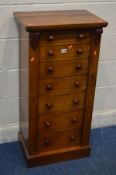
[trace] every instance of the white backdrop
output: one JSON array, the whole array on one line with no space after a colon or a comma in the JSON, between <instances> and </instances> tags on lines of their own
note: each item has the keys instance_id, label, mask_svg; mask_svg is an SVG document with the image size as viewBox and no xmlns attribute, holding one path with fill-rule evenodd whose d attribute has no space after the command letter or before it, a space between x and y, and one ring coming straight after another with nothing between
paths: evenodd
<instances>
[{"instance_id":1,"label":"white backdrop","mask_svg":"<svg viewBox=\"0 0 116 175\"><path fill-rule=\"evenodd\" d=\"M18 33L15 21L14 22L13 12L16 11L53 10L78 9L86 9L92 12L108 21L109 23L108 28L104 29L104 33L102 37L100 57L99 68L98 72L97 85L95 100L93 122L93 127L101 127L111 125L116 122L115 116L116 112L116 0L64 0L28 0L28 4L26 0L0 0L0 142L2 143L17 140L17 134L19 126L19 92L18 86L19 88L18 75L18 66L19 68L18 61L19 57L18 56Z\"/></svg>"}]
</instances>

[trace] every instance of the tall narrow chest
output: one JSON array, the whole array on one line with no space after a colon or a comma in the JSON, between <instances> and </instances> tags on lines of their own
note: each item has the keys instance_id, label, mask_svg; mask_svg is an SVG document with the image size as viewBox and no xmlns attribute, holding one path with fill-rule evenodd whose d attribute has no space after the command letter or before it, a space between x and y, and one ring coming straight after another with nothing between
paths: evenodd
<instances>
[{"instance_id":1,"label":"tall narrow chest","mask_svg":"<svg viewBox=\"0 0 116 175\"><path fill-rule=\"evenodd\" d=\"M14 15L18 22L19 36L19 61L20 69L19 67L20 101L20 128L19 137L29 166L46 164L60 161L84 157L90 155L90 146L89 141L94 98L97 70L99 56L101 33L102 35L103 30L102 28L107 26L107 22L85 10L77 10L73 11L65 11L19 12L15 12Z\"/></svg>"}]
</instances>

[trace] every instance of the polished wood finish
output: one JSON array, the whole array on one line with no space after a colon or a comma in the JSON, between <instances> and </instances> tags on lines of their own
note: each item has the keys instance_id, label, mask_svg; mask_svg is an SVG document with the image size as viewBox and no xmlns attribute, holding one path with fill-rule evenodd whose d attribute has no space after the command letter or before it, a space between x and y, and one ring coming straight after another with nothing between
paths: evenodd
<instances>
[{"instance_id":1,"label":"polished wood finish","mask_svg":"<svg viewBox=\"0 0 116 175\"><path fill-rule=\"evenodd\" d=\"M85 76L72 76L68 77L54 78L50 78L40 79L39 84L39 88L38 90L40 95L46 94L47 95L55 95L64 94L73 93L82 92L80 91L84 92L86 89L86 81L87 77Z\"/></svg>"},{"instance_id":2,"label":"polished wood finish","mask_svg":"<svg viewBox=\"0 0 116 175\"><path fill-rule=\"evenodd\" d=\"M47 31L42 32L44 31L41 32L40 41L40 46L48 46L49 43L49 46L53 46L57 45L66 44L67 46L67 42L69 45L70 43L75 44L89 43L91 41L90 36L91 38L91 34L87 29L86 31L82 29L81 30L77 29L76 30L72 29L74 30L68 30L56 31L58 30L54 31L49 31L45 32ZM50 39L51 38L53 39Z\"/></svg>"},{"instance_id":3,"label":"polished wood finish","mask_svg":"<svg viewBox=\"0 0 116 175\"><path fill-rule=\"evenodd\" d=\"M86 27L92 28L96 28L103 27L107 26L107 22L93 14L85 10L66 10L64 11L52 11L26 12L18 12L14 13L15 16L17 20L18 21L29 31L36 30L40 29L39 30L57 29L70 28L68 29L77 28L88 28Z\"/></svg>"},{"instance_id":4,"label":"polished wood finish","mask_svg":"<svg viewBox=\"0 0 116 175\"><path fill-rule=\"evenodd\" d=\"M29 56L29 52L25 52L25 50L29 50L29 37L28 33L26 33L27 37L24 39L22 36L24 32L25 32L23 27L19 27L19 34L20 40L19 47L20 45L19 57L20 55L19 63L20 67L19 72L19 87L20 99L19 103L20 115L20 119L19 119L21 124L20 127L20 132L24 133L23 134L23 137L25 141L26 145L29 137L28 126L29 128L29 122L28 118L29 114L29 94L28 90L29 82L29 74L28 76L29 65L28 60Z\"/></svg>"},{"instance_id":5,"label":"polished wood finish","mask_svg":"<svg viewBox=\"0 0 116 175\"><path fill-rule=\"evenodd\" d=\"M81 141L81 130L77 129L70 129L68 130L56 132L54 132L51 134L48 133L44 135L40 134L40 136L38 138L38 151L42 153L42 152L46 152L51 150L55 150L63 148L67 148L69 147L76 146L80 145Z\"/></svg>"},{"instance_id":6,"label":"polished wood finish","mask_svg":"<svg viewBox=\"0 0 116 175\"><path fill-rule=\"evenodd\" d=\"M94 103L93 104L94 100L94 96L96 83L98 62L99 56L100 46L101 36L101 32L102 34L103 30L98 30L96 29L93 33L93 42L91 44L91 50L90 54L89 67L87 83L87 88L85 104L85 110L84 110L86 118L85 116L85 118L83 128L82 141L82 145L86 145L89 141L90 136L90 132L92 116L93 107Z\"/></svg>"},{"instance_id":7,"label":"polished wood finish","mask_svg":"<svg viewBox=\"0 0 116 175\"><path fill-rule=\"evenodd\" d=\"M44 78L61 77L75 75L86 75L87 73L88 64L88 60L87 59L85 60L76 60L62 61L54 62L56 61L48 62L40 63L40 67L39 72L40 78Z\"/></svg>"},{"instance_id":8,"label":"polished wood finish","mask_svg":"<svg viewBox=\"0 0 116 175\"><path fill-rule=\"evenodd\" d=\"M19 24L20 48L20 128L19 137L29 166L40 165L78 158L84 157L90 155L90 146L89 141L92 115L96 80L97 70L99 56L101 33L102 35L103 30L102 28L106 26L107 22L85 10L77 10L73 11L30 12L16 12L14 15Z\"/></svg>"},{"instance_id":9,"label":"polished wood finish","mask_svg":"<svg viewBox=\"0 0 116 175\"><path fill-rule=\"evenodd\" d=\"M50 134L54 132L55 131L60 131L65 129L82 128L83 120L83 110L77 110L79 111L71 112L62 112L50 114L41 114L38 122L38 129L40 134L41 132L41 135L45 135L49 133Z\"/></svg>"},{"instance_id":10,"label":"polished wood finish","mask_svg":"<svg viewBox=\"0 0 116 175\"><path fill-rule=\"evenodd\" d=\"M83 109L84 107L84 101L85 93L81 93L77 94L77 93L75 94L70 94L54 96L47 96L47 97L46 99L46 95L41 96L39 97L38 106L38 113L47 113L45 112L50 113L56 111L72 111L80 109Z\"/></svg>"},{"instance_id":11,"label":"polished wood finish","mask_svg":"<svg viewBox=\"0 0 116 175\"><path fill-rule=\"evenodd\" d=\"M66 60L77 59L75 60L82 59L88 59L90 48L90 44L87 43L83 44L78 43L76 44L69 44L71 43L63 45L58 45L50 47L48 44L48 46L44 46L40 47L40 61L53 61Z\"/></svg>"},{"instance_id":12,"label":"polished wood finish","mask_svg":"<svg viewBox=\"0 0 116 175\"><path fill-rule=\"evenodd\" d=\"M86 146L75 146L68 148L64 148L59 150L49 151L44 153L44 152L42 153L30 155L25 144L24 139L21 133L19 131L19 139L21 143L22 149L23 153L24 151L25 158L27 162L27 166L30 167L35 166L48 164L57 162L62 161L64 161L74 159L85 157L90 155L90 145Z\"/></svg>"}]
</instances>

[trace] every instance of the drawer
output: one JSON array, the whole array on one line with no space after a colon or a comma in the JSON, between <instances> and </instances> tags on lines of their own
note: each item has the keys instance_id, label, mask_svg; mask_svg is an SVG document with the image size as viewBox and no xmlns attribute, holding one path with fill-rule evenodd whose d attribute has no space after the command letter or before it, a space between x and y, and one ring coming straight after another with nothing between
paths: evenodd
<instances>
[{"instance_id":1,"label":"drawer","mask_svg":"<svg viewBox=\"0 0 116 175\"><path fill-rule=\"evenodd\" d=\"M85 91L86 87L86 81L87 77L85 76L73 76L71 77L67 77L55 78L41 79L39 82L39 95L46 94L52 94L56 95L61 94L65 94L74 92L78 92Z\"/></svg>"},{"instance_id":2,"label":"drawer","mask_svg":"<svg viewBox=\"0 0 116 175\"><path fill-rule=\"evenodd\" d=\"M84 101L85 93L81 93L79 94L74 94L68 95L70 94L64 95L59 95L51 96L53 95L45 96L47 95L41 96L39 97L38 106L38 110L39 114L49 112L60 111L64 111L75 110L82 109L84 106Z\"/></svg>"},{"instance_id":3,"label":"drawer","mask_svg":"<svg viewBox=\"0 0 116 175\"><path fill-rule=\"evenodd\" d=\"M76 45L69 43L71 44L59 45L55 46L55 45L51 47L48 45L49 46L40 47L40 61L51 61L64 60L79 59L88 59L89 55L90 45L88 44L74 44Z\"/></svg>"},{"instance_id":4,"label":"drawer","mask_svg":"<svg viewBox=\"0 0 116 175\"><path fill-rule=\"evenodd\" d=\"M39 117L39 133L43 135L48 134L46 133L51 133L55 131L70 129L77 128L82 128L83 116L83 111L78 111L74 112L61 113L47 114L41 114Z\"/></svg>"},{"instance_id":5,"label":"drawer","mask_svg":"<svg viewBox=\"0 0 116 175\"><path fill-rule=\"evenodd\" d=\"M51 135L42 135L40 134L38 138L38 151L40 152L44 152L52 150L60 149L69 147L76 146L80 145L81 141L81 131L79 129L75 129L73 130L68 130L60 132L55 132Z\"/></svg>"},{"instance_id":6,"label":"drawer","mask_svg":"<svg viewBox=\"0 0 116 175\"><path fill-rule=\"evenodd\" d=\"M70 75L82 75L87 74L88 62L88 60L70 60L72 61L67 61L53 62L47 63L49 62L44 62L40 63L39 72L39 76L40 78L47 77L47 78L52 77L61 77L67 75L65 76Z\"/></svg>"},{"instance_id":7,"label":"drawer","mask_svg":"<svg viewBox=\"0 0 116 175\"><path fill-rule=\"evenodd\" d=\"M48 45L48 44L52 46L53 45L62 44L60 43L65 44L70 43L68 44L77 43L83 43L90 42L91 38L91 33L83 30L71 30L67 31L54 31L42 32L40 36L40 46L47 45Z\"/></svg>"}]
</instances>

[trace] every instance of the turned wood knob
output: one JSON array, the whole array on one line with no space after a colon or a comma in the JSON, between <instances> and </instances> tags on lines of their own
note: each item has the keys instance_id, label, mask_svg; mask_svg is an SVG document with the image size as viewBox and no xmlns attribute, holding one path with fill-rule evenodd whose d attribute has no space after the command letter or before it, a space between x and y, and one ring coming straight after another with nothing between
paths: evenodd
<instances>
[{"instance_id":1,"label":"turned wood knob","mask_svg":"<svg viewBox=\"0 0 116 175\"><path fill-rule=\"evenodd\" d=\"M48 38L49 41L53 41L54 40L54 36L53 35L49 35Z\"/></svg>"},{"instance_id":2,"label":"turned wood knob","mask_svg":"<svg viewBox=\"0 0 116 175\"><path fill-rule=\"evenodd\" d=\"M77 123L79 121L75 118L72 118L72 123Z\"/></svg>"},{"instance_id":3,"label":"turned wood knob","mask_svg":"<svg viewBox=\"0 0 116 175\"><path fill-rule=\"evenodd\" d=\"M51 126L51 122L47 121L46 120L45 125L46 127L50 127Z\"/></svg>"},{"instance_id":4,"label":"turned wood knob","mask_svg":"<svg viewBox=\"0 0 116 175\"><path fill-rule=\"evenodd\" d=\"M51 73L53 72L53 68L52 67L48 67L48 72Z\"/></svg>"},{"instance_id":5,"label":"turned wood knob","mask_svg":"<svg viewBox=\"0 0 116 175\"><path fill-rule=\"evenodd\" d=\"M82 33L80 33L78 36L79 39L82 39L86 36Z\"/></svg>"},{"instance_id":6,"label":"turned wood knob","mask_svg":"<svg viewBox=\"0 0 116 175\"><path fill-rule=\"evenodd\" d=\"M47 85L47 90L52 90L52 85L50 84Z\"/></svg>"},{"instance_id":7,"label":"turned wood knob","mask_svg":"<svg viewBox=\"0 0 116 175\"><path fill-rule=\"evenodd\" d=\"M73 140L71 141L76 140L75 136L73 135L72 135L68 137L71 139L69 140Z\"/></svg>"},{"instance_id":8,"label":"turned wood knob","mask_svg":"<svg viewBox=\"0 0 116 175\"><path fill-rule=\"evenodd\" d=\"M83 51L80 47L77 51L77 54L82 54L83 52Z\"/></svg>"},{"instance_id":9,"label":"turned wood knob","mask_svg":"<svg viewBox=\"0 0 116 175\"><path fill-rule=\"evenodd\" d=\"M80 85L79 81L76 81L75 84L76 87L79 87Z\"/></svg>"},{"instance_id":10,"label":"turned wood knob","mask_svg":"<svg viewBox=\"0 0 116 175\"><path fill-rule=\"evenodd\" d=\"M77 99L73 99L73 102L76 106L79 102L79 100Z\"/></svg>"},{"instance_id":11,"label":"turned wood knob","mask_svg":"<svg viewBox=\"0 0 116 175\"><path fill-rule=\"evenodd\" d=\"M54 55L54 51L53 50L49 50L48 53L49 56L53 56Z\"/></svg>"},{"instance_id":12,"label":"turned wood knob","mask_svg":"<svg viewBox=\"0 0 116 175\"><path fill-rule=\"evenodd\" d=\"M45 142L46 146L47 145L50 143L48 139L46 139Z\"/></svg>"},{"instance_id":13,"label":"turned wood knob","mask_svg":"<svg viewBox=\"0 0 116 175\"><path fill-rule=\"evenodd\" d=\"M52 104L51 103L47 103L47 105L46 105L48 109L51 109L52 108Z\"/></svg>"},{"instance_id":14,"label":"turned wood knob","mask_svg":"<svg viewBox=\"0 0 116 175\"><path fill-rule=\"evenodd\" d=\"M77 64L76 67L77 70L80 70L81 69L81 65L79 64Z\"/></svg>"}]
</instances>

